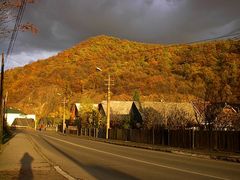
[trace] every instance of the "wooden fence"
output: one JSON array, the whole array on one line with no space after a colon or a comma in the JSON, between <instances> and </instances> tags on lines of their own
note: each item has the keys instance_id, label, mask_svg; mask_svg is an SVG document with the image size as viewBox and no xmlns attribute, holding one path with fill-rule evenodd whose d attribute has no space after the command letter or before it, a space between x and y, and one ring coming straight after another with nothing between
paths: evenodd
<instances>
[{"instance_id":1,"label":"wooden fence","mask_svg":"<svg viewBox=\"0 0 240 180\"><path fill-rule=\"evenodd\" d=\"M182 129L173 130L158 128L153 130L153 129L149 130L145 129L109 129L109 139L127 141L150 144L161 145L173 147L177 147L191 149L204 149L220 151L240 152L240 131L216 131L198 130L188 129L190 130ZM106 131L105 129L81 128L78 135L90 136L100 138L105 138Z\"/></svg>"}]
</instances>

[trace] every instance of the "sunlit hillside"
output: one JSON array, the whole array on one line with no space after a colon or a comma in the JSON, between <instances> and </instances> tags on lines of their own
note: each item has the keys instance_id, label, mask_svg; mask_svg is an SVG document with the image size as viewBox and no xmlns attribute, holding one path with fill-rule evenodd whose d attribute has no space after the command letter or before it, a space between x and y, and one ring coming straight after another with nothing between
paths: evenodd
<instances>
[{"instance_id":1,"label":"sunlit hillside","mask_svg":"<svg viewBox=\"0 0 240 180\"><path fill-rule=\"evenodd\" d=\"M30 113L35 113L40 116L56 115L62 105L63 96L67 97L68 101L68 105L86 98L96 102L104 99L106 92L105 80L110 73L114 83L112 90L112 98L116 100L131 100L134 92L140 93L141 100L188 101L196 98L200 98L217 102L240 102L240 95L239 91L240 87L240 41L233 41L229 40L223 41L206 42L188 45L162 45L138 43L107 36L97 36L80 43L64 51L53 57L35 62L26 66L6 71L5 87L8 92L8 105L20 108L24 111ZM102 68L102 72L96 70L96 67Z\"/></svg>"}]
</instances>

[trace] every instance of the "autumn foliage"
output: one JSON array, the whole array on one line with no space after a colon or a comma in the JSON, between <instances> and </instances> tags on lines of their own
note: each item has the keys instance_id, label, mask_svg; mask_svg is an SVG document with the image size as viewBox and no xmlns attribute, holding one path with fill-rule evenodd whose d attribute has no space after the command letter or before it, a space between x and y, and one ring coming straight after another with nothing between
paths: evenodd
<instances>
[{"instance_id":1,"label":"autumn foliage","mask_svg":"<svg viewBox=\"0 0 240 180\"><path fill-rule=\"evenodd\" d=\"M106 90L105 81L109 73L114 81L112 89L112 98L118 100L132 100L132 94L136 91L140 92L141 96L141 100L168 101L188 101L192 99L197 98L218 102L240 102L240 41L227 40L207 42L187 45L167 45L147 44L129 41L107 36L98 36L89 39L61 52L57 55L45 60L39 60L28 65L6 71L6 89L9 95L9 105L16 106L22 108L27 112L32 111L40 115L46 114L47 109L57 110L56 106L62 106L61 101L61 97L57 97L57 93L65 94L69 100L68 103L77 102L84 96L91 98L94 102L105 99ZM104 71L100 72L96 71L96 67L100 67Z\"/></svg>"}]
</instances>

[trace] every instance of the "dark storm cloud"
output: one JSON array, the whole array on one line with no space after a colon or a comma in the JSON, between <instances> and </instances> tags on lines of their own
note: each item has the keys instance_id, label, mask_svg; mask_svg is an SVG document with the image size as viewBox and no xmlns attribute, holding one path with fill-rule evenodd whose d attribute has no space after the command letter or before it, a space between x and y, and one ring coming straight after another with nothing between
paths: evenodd
<instances>
[{"instance_id":1,"label":"dark storm cloud","mask_svg":"<svg viewBox=\"0 0 240 180\"><path fill-rule=\"evenodd\" d=\"M179 43L211 38L227 34L240 28L240 13L239 9L240 5L240 0L148 0L39 0L33 5L28 5L24 15L23 21L35 24L39 29L39 35L33 36L28 33L20 33L15 48L15 52L32 51L56 52L72 46L72 45L90 37L102 34L111 35L137 41L155 43Z\"/></svg>"}]
</instances>

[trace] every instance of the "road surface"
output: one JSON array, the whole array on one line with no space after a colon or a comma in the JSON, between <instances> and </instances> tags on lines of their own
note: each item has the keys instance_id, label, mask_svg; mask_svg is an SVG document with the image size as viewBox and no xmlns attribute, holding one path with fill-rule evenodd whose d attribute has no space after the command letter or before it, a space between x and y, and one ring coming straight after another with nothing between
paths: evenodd
<instances>
[{"instance_id":1,"label":"road surface","mask_svg":"<svg viewBox=\"0 0 240 180\"><path fill-rule=\"evenodd\" d=\"M52 162L72 177L82 179L161 179L195 179L193 180L202 179L240 179L240 164L236 163L192 157L183 155L179 155L130 147L121 146L100 142L83 139L76 137L59 134L52 132L24 131L23 132L29 135L38 148L38 151L48 158Z\"/></svg>"}]
</instances>

